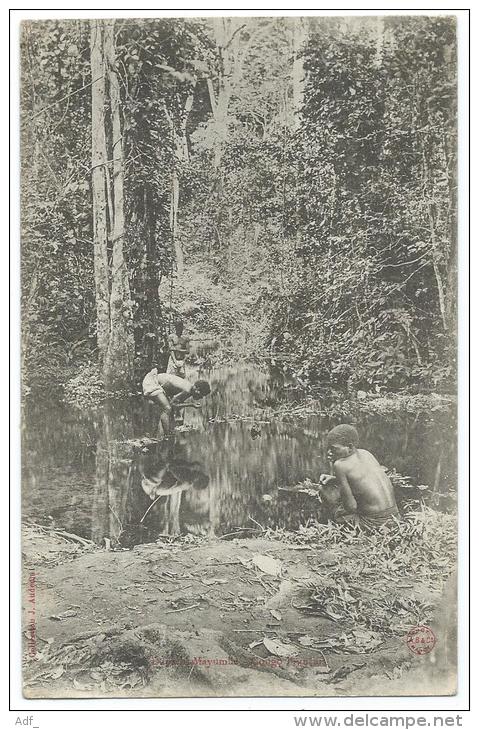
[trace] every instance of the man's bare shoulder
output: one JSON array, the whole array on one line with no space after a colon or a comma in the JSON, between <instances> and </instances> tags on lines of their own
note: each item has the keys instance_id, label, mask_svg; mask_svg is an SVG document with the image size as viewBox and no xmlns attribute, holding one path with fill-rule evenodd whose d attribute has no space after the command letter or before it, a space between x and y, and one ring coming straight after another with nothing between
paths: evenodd
<instances>
[{"instance_id":1,"label":"man's bare shoulder","mask_svg":"<svg viewBox=\"0 0 479 730\"><path fill-rule=\"evenodd\" d=\"M349 468L349 461L351 457L347 457L346 459L339 459L334 462L333 467L335 474L346 474Z\"/></svg>"},{"instance_id":2,"label":"man's bare shoulder","mask_svg":"<svg viewBox=\"0 0 479 730\"><path fill-rule=\"evenodd\" d=\"M358 456L363 460L366 460L376 464L378 464L378 462L375 456L369 451L365 449L359 449L358 447L357 452Z\"/></svg>"}]
</instances>

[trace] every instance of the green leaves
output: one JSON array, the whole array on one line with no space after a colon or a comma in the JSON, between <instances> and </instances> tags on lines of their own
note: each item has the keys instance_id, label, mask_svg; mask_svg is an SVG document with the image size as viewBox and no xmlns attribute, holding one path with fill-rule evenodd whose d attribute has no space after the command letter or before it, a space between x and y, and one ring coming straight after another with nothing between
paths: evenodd
<instances>
[{"instance_id":1,"label":"green leaves","mask_svg":"<svg viewBox=\"0 0 479 730\"><path fill-rule=\"evenodd\" d=\"M441 136L440 129L454 135L454 103L446 98L454 87L454 64L444 46L445 36L454 52L454 23L424 17L385 21L381 63L377 63L374 34L366 24L342 31L334 21L325 21L312 33L305 54L306 84L300 141L296 154L303 164L296 184L297 206L302 211L297 252L301 290L291 290L290 306L284 311L285 322L294 321L302 335L290 345L293 361L321 381L343 386L347 381L367 390L383 383L392 390L413 384L436 388L439 370L428 366L444 358L448 342L443 333L441 296L454 306L454 286L445 290L443 281L452 281L449 269L452 183L447 171L455 168L454 143ZM305 324L312 304L318 315Z\"/></svg>"}]
</instances>

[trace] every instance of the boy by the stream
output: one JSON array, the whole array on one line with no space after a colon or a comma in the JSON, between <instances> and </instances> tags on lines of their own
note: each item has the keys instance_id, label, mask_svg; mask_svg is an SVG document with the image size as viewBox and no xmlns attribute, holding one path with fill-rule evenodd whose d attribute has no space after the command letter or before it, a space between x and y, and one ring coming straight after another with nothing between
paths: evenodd
<instances>
[{"instance_id":1,"label":"boy by the stream","mask_svg":"<svg viewBox=\"0 0 479 730\"><path fill-rule=\"evenodd\" d=\"M399 517L399 514L391 482L377 460L369 451L359 448L359 439L357 431L352 425L340 424L331 430L327 436L328 454L333 462L334 476L322 474L319 482L324 486L333 481L338 485L344 516L356 513L360 525L369 529L377 529Z\"/></svg>"},{"instance_id":2,"label":"boy by the stream","mask_svg":"<svg viewBox=\"0 0 479 730\"><path fill-rule=\"evenodd\" d=\"M185 361L189 351L189 338L183 335L183 322L179 319L175 324L175 334L169 335L168 340L170 353L166 373L174 375L185 379Z\"/></svg>"},{"instance_id":3,"label":"boy by the stream","mask_svg":"<svg viewBox=\"0 0 479 730\"><path fill-rule=\"evenodd\" d=\"M210 387L207 381L199 380L193 383L185 379L169 373L159 373L156 367L145 376L142 383L143 395L160 405L160 421L164 434L171 432L174 426L172 416L174 408L192 407L199 408L200 404L196 402L210 393Z\"/></svg>"}]
</instances>

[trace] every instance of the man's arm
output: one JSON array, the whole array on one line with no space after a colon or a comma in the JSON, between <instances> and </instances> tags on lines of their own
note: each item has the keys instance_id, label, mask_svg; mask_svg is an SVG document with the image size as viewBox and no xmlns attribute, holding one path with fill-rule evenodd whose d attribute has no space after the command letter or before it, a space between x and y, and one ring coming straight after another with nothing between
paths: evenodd
<instances>
[{"instance_id":1,"label":"man's arm","mask_svg":"<svg viewBox=\"0 0 479 730\"><path fill-rule=\"evenodd\" d=\"M180 383L181 378L175 378L175 386L181 391L171 398L170 402L171 406L176 406L183 405L187 399L191 397L190 391L193 385L186 380Z\"/></svg>"},{"instance_id":2,"label":"man's arm","mask_svg":"<svg viewBox=\"0 0 479 730\"><path fill-rule=\"evenodd\" d=\"M344 471L340 462L336 462L334 465L334 471L339 489L342 503L344 508L347 513L356 512L357 508L357 502L351 490L345 471Z\"/></svg>"},{"instance_id":3,"label":"man's arm","mask_svg":"<svg viewBox=\"0 0 479 730\"><path fill-rule=\"evenodd\" d=\"M336 482L336 476L331 475L327 474L321 474L319 478L319 483L323 486L325 486L333 482Z\"/></svg>"},{"instance_id":4,"label":"man's arm","mask_svg":"<svg viewBox=\"0 0 479 730\"><path fill-rule=\"evenodd\" d=\"M197 409L201 408L201 403L199 403L194 401L190 402L183 402L175 401L177 402L171 404L174 408L178 409L185 408L189 407Z\"/></svg>"}]
</instances>

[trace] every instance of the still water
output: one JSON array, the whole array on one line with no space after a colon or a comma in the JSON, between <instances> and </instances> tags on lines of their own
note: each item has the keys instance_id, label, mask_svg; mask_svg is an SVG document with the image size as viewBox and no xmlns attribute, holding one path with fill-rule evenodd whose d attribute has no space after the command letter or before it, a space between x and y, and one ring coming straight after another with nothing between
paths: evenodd
<instances>
[{"instance_id":1,"label":"still water","mask_svg":"<svg viewBox=\"0 0 479 730\"><path fill-rule=\"evenodd\" d=\"M317 483L321 472L330 472L323 447L325 434L339 420L318 416L275 419L268 414L277 396L267 374L247 367L239 369L218 368L207 374L213 393L204 401L201 411L186 410L185 423L168 439L155 442L158 417L156 407L139 396L123 400L110 400L87 412L62 403L36 401L25 406L22 457L22 515L42 524L53 525L103 544L104 537L127 546L156 539L159 534L229 535L239 528L259 529L269 527L296 529L310 519L324 519L319 501L309 496L293 494L282 489L307 479ZM410 477L413 484L432 484L442 495L455 488L455 434L452 414L438 412L390 417L369 416L356 423L363 447L371 450L384 465Z\"/></svg>"}]
</instances>

